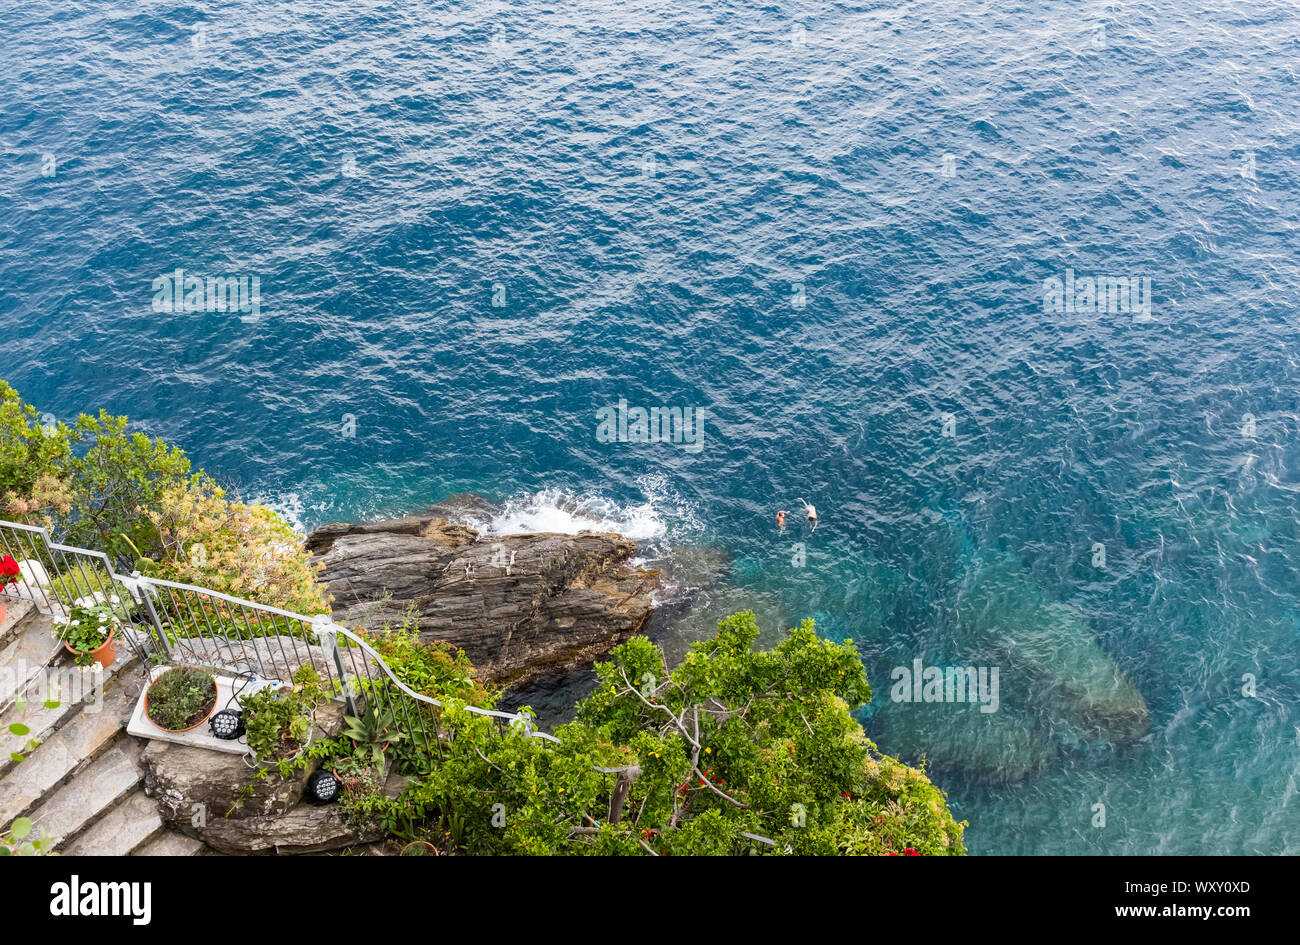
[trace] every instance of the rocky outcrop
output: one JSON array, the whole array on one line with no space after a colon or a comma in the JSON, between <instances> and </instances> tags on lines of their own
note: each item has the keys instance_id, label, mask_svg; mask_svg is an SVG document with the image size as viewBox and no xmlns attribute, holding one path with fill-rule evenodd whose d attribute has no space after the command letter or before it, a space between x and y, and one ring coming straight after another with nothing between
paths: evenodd
<instances>
[{"instance_id":1,"label":"rocky outcrop","mask_svg":"<svg viewBox=\"0 0 1300 945\"><path fill-rule=\"evenodd\" d=\"M1011 783L1041 771L1058 757L1056 746L1030 719L1004 706L994 713L981 713L978 707L967 703L894 703L887 700L883 688L878 697L880 708L863 726L882 751L908 763L923 764L939 772L960 771L971 780L995 784Z\"/></svg>"},{"instance_id":2,"label":"rocky outcrop","mask_svg":"<svg viewBox=\"0 0 1300 945\"><path fill-rule=\"evenodd\" d=\"M329 524L308 535L307 548L324 567L320 576L332 594L334 619L346 626L376 630L401 624L410 615L423 640L448 642L464 650L487 683L510 688L557 669L586 664L646 627L652 611L651 593L658 583L658 573L630 565L636 543L613 533L582 532L576 535L549 533L487 536L435 514L356 525Z\"/></svg>"},{"instance_id":3,"label":"rocky outcrop","mask_svg":"<svg viewBox=\"0 0 1300 945\"><path fill-rule=\"evenodd\" d=\"M337 805L317 806L302 804L283 816L270 816L236 820L218 819L209 823L201 837L207 845L221 853L236 855L263 854L308 854L372 843L387 835L381 827L373 825L358 827L350 825Z\"/></svg>"}]
</instances>

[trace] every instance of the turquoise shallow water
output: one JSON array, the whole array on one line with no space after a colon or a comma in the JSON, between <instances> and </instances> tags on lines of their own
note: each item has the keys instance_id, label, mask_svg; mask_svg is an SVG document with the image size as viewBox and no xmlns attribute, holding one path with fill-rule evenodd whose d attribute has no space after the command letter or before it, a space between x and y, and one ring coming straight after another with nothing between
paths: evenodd
<instances>
[{"instance_id":1,"label":"turquoise shallow water","mask_svg":"<svg viewBox=\"0 0 1300 945\"><path fill-rule=\"evenodd\" d=\"M57 417L106 406L183 445L211 472L291 512L302 525L409 510L462 490L517 502L514 524L548 523L574 500L660 549L712 545L730 554L733 595L860 641L883 705L892 668L922 660L1002 667L1005 693L998 716L1042 735L1052 752L1041 772L1002 786L937 757L925 732L883 737L883 712L863 719L884 746L915 762L927 750L977 853L1297 853L1300 744L1297 478L1300 438L1296 247L1300 16L1284 3L602 4L547 5L143 3L110 12L98 3L1 2L0 374ZM970 575L991 559L1011 567L1026 599L1062 605L1060 651L1082 631L1125 672L1150 707L1150 734L1132 745L1081 736L1069 713L972 632L962 605L980 597ZM616 401L706 409L702 448L600 441L594 412ZM262 317L153 310L153 280L180 267L199 275L259 278ZM1151 279L1152 317L1043 311L1044 279L1078 274ZM821 527L777 536L770 517L802 496L819 506ZM978 727L963 731L969 749L1001 752Z\"/></svg>"}]
</instances>

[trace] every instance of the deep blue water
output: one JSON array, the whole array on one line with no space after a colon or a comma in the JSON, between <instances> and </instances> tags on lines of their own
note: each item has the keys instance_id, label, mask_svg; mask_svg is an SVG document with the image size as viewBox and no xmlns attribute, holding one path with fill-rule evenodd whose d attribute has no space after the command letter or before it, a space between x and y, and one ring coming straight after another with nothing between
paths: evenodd
<instances>
[{"instance_id":1,"label":"deep blue water","mask_svg":"<svg viewBox=\"0 0 1300 945\"><path fill-rule=\"evenodd\" d=\"M175 3L104 4L0 1L0 376L58 418L105 406L186 447L207 470L292 513L303 526L415 509L461 490L516 502L519 524L551 521L569 496L662 547L715 546L731 555L730 594L860 641L881 703L891 669L915 658L997 666L1000 657L967 640L958 610L974 562L1004 556L1042 600L1062 603L1139 688L1150 709L1151 735L1133 745L1071 744L1055 704L1019 693L1008 665L1002 711L1052 735L1054 757L1041 773L998 787L930 756L977 853L1300 853L1299 475L1300 12L1287 3L1135 2L639 4ZM600 442L594 411L616 401L706 409L703 448ZM154 311L152 281L180 267L200 276L258 276L262 316ZM1151 279L1153 316L1044 312L1044 279L1078 274ZM777 535L771 515L803 496L818 505L821 526ZM916 762L930 739L904 736L880 744Z\"/></svg>"}]
</instances>

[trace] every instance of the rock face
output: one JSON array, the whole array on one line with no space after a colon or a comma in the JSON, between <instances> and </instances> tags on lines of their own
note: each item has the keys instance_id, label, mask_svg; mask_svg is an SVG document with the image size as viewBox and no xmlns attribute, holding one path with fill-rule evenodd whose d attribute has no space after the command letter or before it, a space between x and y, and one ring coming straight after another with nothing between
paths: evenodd
<instances>
[{"instance_id":1,"label":"rock face","mask_svg":"<svg viewBox=\"0 0 1300 945\"><path fill-rule=\"evenodd\" d=\"M241 820L225 820L220 818L210 822L202 834L202 839L211 847L219 852L236 855L261 854L308 854L376 842L385 836L384 830L377 826L353 827L348 823L337 805L315 806L302 804L283 816L259 817Z\"/></svg>"},{"instance_id":2,"label":"rock face","mask_svg":"<svg viewBox=\"0 0 1300 945\"><path fill-rule=\"evenodd\" d=\"M249 767L241 756L217 752L197 747L150 740L141 757L145 792L156 800L164 821L184 830L199 811L208 820L282 814L294 806L301 798L309 770L285 779L275 770L255 781L256 770ZM241 792L251 784L253 794L243 799ZM204 839L203 831L191 833L199 839Z\"/></svg>"},{"instance_id":3,"label":"rock face","mask_svg":"<svg viewBox=\"0 0 1300 945\"><path fill-rule=\"evenodd\" d=\"M358 525L329 524L308 535L307 548L324 566L320 576L334 598L334 619L347 626L374 629L401 624L410 612L423 640L447 642L465 650L486 683L509 687L564 667L587 663L629 637L644 630L652 611L651 591L657 586L658 573L629 565L636 543L612 533L583 532L576 535L548 533L487 536L433 514Z\"/></svg>"}]
</instances>

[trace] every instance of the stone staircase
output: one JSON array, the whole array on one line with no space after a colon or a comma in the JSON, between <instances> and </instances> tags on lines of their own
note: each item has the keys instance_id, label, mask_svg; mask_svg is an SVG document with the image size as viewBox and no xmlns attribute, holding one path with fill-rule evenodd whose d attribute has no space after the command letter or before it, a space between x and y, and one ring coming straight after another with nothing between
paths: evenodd
<instances>
[{"instance_id":1,"label":"stone staircase","mask_svg":"<svg viewBox=\"0 0 1300 945\"><path fill-rule=\"evenodd\" d=\"M91 689L93 676L80 670L54 635L51 617L42 614L28 601L5 598L6 618L0 626L0 832L6 831L16 817L30 817L36 831L43 829L58 838L55 850L62 855L202 855L212 852L202 843L165 827L154 800L144 795L139 760L145 743L124 731L144 682L139 663L126 645L119 645L116 662L103 673L101 690L93 700L82 697L81 688ZM57 673L58 693L47 693L45 681ZM16 735L10 730L14 723L27 728Z\"/></svg>"}]
</instances>

